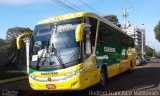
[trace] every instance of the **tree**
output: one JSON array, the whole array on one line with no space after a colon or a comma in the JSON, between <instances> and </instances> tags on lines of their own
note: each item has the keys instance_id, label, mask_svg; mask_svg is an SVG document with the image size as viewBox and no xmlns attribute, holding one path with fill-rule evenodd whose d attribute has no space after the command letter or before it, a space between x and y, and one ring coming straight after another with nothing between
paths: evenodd
<instances>
[{"instance_id":1,"label":"tree","mask_svg":"<svg viewBox=\"0 0 160 96\"><path fill-rule=\"evenodd\" d=\"M6 49L10 47L10 43L9 45L5 40L0 38L0 53L2 50L5 51L2 49Z\"/></svg>"},{"instance_id":2,"label":"tree","mask_svg":"<svg viewBox=\"0 0 160 96\"><path fill-rule=\"evenodd\" d=\"M139 46L135 46L136 52L139 53L141 52L141 47Z\"/></svg>"},{"instance_id":3,"label":"tree","mask_svg":"<svg viewBox=\"0 0 160 96\"><path fill-rule=\"evenodd\" d=\"M121 25L119 23L118 19L116 15L108 15L103 17L105 18L109 21L118 26L121 27Z\"/></svg>"},{"instance_id":4,"label":"tree","mask_svg":"<svg viewBox=\"0 0 160 96\"><path fill-rule=\"evenodd\" d=\"M10 28L7 30L7 34L6 38L8 41L12 41L16 39L20 34L24 33L33 32L30 28L18 27L12 27L14 28Z\"/></svg>"},{"instance_id":5,"label":"tree","mask_svg":"<svg viewBox=\"0 0 160 96\"><path fill-rule=\"evenodd\" d=\"M148 56L152 57L153 55L153 50L150 49L145 52L147 56Z\"/></svg>"},{"instance_id":6,"label":"tree","mask_svg":"<svg viewBox=\"0 0 160 96\"><path fill-rule=\"evenodd\" d=\"M6 46L6 44L5 40L4 40L0 38L0 47L3 47L5 44Z\"/></svg>"},{"instance_id":7,"label":"tree","mask_svg":"<svg viewBox=\"0 0 160 96\"><path fill-rule=\"evenodd\" d=\"M14 28L9 28L7 31L6 39L7 43L6 41L7 44L6 45L8 46L4 46L3 49L7 49L9 53L8 55L9 57L7 58L9 58L6 64L6 66L8 66L13 67L13 66L17 68L23 68L21 67L26 66L25 62L23 61L26 61L26 56L25 58L26 54L26 51L24 42L22 42L22 47L19 51L17 48L16 43L16 39L19 35L24 33L33 32L30 28L18 27L12 27Z\"/></svg>"},{"instance_id":8,"label":"tree","mask_svg":"<svg viewBox=\"0 0 160 96\"><path fill-rule=\"evenodd\" d=\"M160 42L160 20L154 29L155 34L155 38Z\"/></svg>"},{"instance_id":9,"label":"tree","mask_svg":"<svg viewBox=\"0 0 160 96\"><path fill-rule=\"evenodd\" d=\"M155 53L153 48L150 47L146 45L145 47L146 51L145 50L146 55L151 57L154 56Z\"/></svg>"},{"instance_id":10,"label":"tree","mask_svg":"<svg viewBox=\"0 0 160 96\"><path fill-rule=\"evenodd\" d=\"M160 58L160 52L156 52L156 54L155 54L157 58Z\"/></svg>"}]
</instances>

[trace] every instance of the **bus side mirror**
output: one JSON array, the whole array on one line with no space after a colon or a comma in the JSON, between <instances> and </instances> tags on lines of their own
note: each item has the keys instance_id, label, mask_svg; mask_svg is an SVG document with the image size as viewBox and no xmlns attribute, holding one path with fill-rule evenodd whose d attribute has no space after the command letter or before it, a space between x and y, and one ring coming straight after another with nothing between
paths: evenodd
<instances>
[{"instance_id":1,"label":"bus side mirror","mask_svg":"<svg viewBox=\"0 0 160 96\"><path fill-rule=\"evenodd\" d=\"M75 36L76 42L78 42L82 41L82 35L84 28L90 27L92 26L86 23L82 23L78 25L76 29Z\"/></svg>"},{"instance_id":2,"label":"bus side mirror","mask_svg":"<svg viewBox=\"0 0 160 96\"><path fill-rule=\"evenodd\" d=\"M16 41L17 47L17 49L21 49L21 40L24 38L29 37L33 34L30 32L28 33L26 33L19 35Z\"/></svg>"}]
</instances>

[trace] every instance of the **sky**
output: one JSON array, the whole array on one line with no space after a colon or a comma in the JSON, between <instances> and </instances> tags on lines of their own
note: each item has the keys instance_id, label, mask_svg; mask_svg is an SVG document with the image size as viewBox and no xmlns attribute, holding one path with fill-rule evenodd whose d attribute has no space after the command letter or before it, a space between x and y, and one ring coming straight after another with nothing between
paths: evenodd
<instances>
[{"instance_id":1,"label":"sky","mask_svg":"<svg viewBox=\"0 0 160 96\"><path fill-rule=\"evenodd\" d=\"M158 23L160 19L160 8L159 3L160 5L160 0L80 0L86 3L88 5L95 9L95 10L92 9L83 4L77 0L62 0L60 1L67 2L67 4L73 4L71 5L79 11L81 11L94 12L102 16L112 14L117 16L121 24L123 23L123 19L122 15L123 13L123 9L127 8L128 9L129 8L127 20L128 21L130 21L133 26L141 26L142 23L144 23L144 27L146 31L146 44L155 49L157 50L155 51L160 51L160 42L158 42L155 38L154 32L154 28ZM6 35L6 31L10 28L19 26L20 27L28 27L33 30L37 22L46 18L48 18L54 16L65 14L73 12L73 10L70 10L62 7L55 4L49 0L0 0L0 38L1 38L5 39Z\"/></svg>"}]
</instances>

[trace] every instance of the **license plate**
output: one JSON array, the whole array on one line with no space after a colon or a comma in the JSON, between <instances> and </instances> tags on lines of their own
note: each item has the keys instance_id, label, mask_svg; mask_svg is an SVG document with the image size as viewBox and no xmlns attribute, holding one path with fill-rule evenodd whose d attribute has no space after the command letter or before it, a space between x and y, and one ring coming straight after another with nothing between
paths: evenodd
<instances>
[{"instance_id":1,"label":"license plate","mask_svg":"<svg viewBox=\"0 0 160 96\"><path fill-rule=\"evenodd\" d=\"M57 87L53 84L46 84L46 88L51 89L55 89Z\"/></svg>"}]
</instances>

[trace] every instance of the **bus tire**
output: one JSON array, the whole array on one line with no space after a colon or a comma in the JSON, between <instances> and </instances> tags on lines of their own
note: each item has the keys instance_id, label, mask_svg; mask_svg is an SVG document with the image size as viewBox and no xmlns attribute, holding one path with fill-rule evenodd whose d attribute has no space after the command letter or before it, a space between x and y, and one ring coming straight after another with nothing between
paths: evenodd
<instances>
[{"instance_id":1,"label":"bus tire","mask_svg":"<svg viewBox=\"0 0 160 96\"><path fill-rule=\"evenodd\" d=\"M101 87L105 87L107 83L107 77L108 79L107 74L107 70L106 69L102 67L100 73L100 85Z\"/></svg>"}]
</instances>

